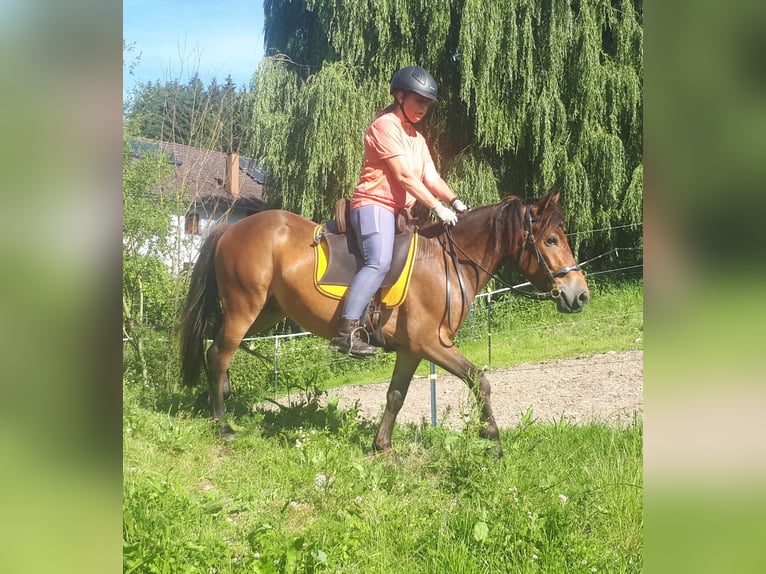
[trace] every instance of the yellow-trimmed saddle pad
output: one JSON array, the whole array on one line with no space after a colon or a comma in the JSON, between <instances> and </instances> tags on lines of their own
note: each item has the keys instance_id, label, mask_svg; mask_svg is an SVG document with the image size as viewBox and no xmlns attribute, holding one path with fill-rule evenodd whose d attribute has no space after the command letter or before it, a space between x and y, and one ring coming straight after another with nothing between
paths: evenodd
<instances>
[{"instance_id":1,"label":"yellow-trimmed saddle pad","mask_svg":"<svg viewBox=\"0 0 766 574\"><path fill-rule=\"evenodd\" d=\"M314 285L321 293L338 300L343 298L351 281L362 261L359 253L350 247L346 234L332 234L320 225L315 228L314 236L319 239L315 246L315 270L313 278ZM407 295L414 262L418 238L418 233L404 233L396 235L391 268L385 278L381 288L381 300L389 307L396 307L402 304Z\"/></svg>"}]
</instances>

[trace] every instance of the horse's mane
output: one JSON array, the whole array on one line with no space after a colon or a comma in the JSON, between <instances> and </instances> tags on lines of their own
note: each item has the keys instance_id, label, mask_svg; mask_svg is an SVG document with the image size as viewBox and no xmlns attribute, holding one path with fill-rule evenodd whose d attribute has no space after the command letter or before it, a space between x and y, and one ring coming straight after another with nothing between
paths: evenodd
<instances>
[{"instance_id":1,"label":"horse's mane","mask_svg":"<svg viewBox=\"0 0 766 574\"><path fill-rule=\"evenodd\" d=\"M513 195L509 195L502 198L500 202L477 207L460 217L457 226L467 228L480 222L489 233L498 234L503 230L514 229L521 229L523 225L524 206L531 205L539 201L540 197L523 198ZM564 214L557 202L549 201L546 208L539 214L540 220L540 227L537 233L542 236L546 235L555 228L565 224ZM429 222L420 227L418 231L421 236L428 237L435 237L445 232L442 224L438 222Z\"/></svg>"},{"instance_id":2,"label":"horse's mane","mask_svg":"<svg viewBox=\"0 0 766 574\"><path fill-rule=\"evenodd\" d=\"M499 203L483 205L473 208L465 214L460 216L455 228L468 229L477 223L488 230L503 229L506 217L514 217L513 225L521 224L521 209L516 209L517 205L508 200L520 200L513 196L508 196ZM431 221L419 227L418 232L421 236L431 238L444 234L445 228L441 222Z\"/></svg>"}]
</instances>

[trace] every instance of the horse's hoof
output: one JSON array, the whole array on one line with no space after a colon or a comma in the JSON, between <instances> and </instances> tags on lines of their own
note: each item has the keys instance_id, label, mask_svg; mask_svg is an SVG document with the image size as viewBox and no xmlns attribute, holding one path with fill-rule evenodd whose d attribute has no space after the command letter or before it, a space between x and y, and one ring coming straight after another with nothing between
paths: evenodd
<instances>
[{"instance_id":1,"label":"horse's hoof","mask_svg":"<svg viewBox=\"0 0 766 574\"><path fill-rule=\"evenodd\" d=\"M209 396L207 391L199 394L194 403L194 407L195 411L200 412L209 410Z\"/></svg>"},{"instance_id":2,"label":"horse's hoof","mask_svg":"<svg viewBox=\"0 0 766 574\"><path fill-rule=\"evenodd\" d=\"M483 428L479 433L480 437L489 440L493 442L492 448L489 448L487 452L491 452L497 460L503 458L503 450L500 441L499 430L493 426Z\"/></svg>"},{"instance_id":3,"label":"horse's hoof","mask_svg":"<svg viewBox=\"0 0 766 574\"><path fill-rule=\"evenodd\" d=\"M499 442L500 434L498 428L495 426L487 426L479 431L480 437L486 439L494 441Z\"/></svg>"},{"instance_id":4,"label":"horse's hoof","mask_svg":"<svg viewBox=\"0 0 766 574\"><path fill-rule=\"evenodd\" d=\"M391 451L392 445L390 441L385 442L380 444L375 440L372 445L372 452L375 454L380 454Z\"/></svg>"},{"instance_id":5,"label":"horse's hoof","mask_svg":"<svg viewBox=\"0 0 766 574\"><path fill-rule=\"evenodd\" d=\"M236 436L236 431L227 423L225 423L218 426L218 434L220 438L227 440L233 440Z\"/></svg>"}]
</instances>

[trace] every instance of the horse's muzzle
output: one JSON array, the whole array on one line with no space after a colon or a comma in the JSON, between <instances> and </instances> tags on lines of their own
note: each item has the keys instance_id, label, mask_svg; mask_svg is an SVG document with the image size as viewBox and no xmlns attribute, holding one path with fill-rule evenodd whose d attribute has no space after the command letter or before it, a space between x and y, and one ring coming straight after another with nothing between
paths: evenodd
<instances>
[{"instance_id":1,"label":"horse's muzzle","mask_svg":"<svg viewBox=\"0 0 766 574\"><path fill-rule=\"evenodd\" d=\"M576 313L581 311L590 299L589 290L584 286L576 284L560 284L556 286L560 293L556 300L558 311L564 313Z\"/></svg>"}]
</instances>

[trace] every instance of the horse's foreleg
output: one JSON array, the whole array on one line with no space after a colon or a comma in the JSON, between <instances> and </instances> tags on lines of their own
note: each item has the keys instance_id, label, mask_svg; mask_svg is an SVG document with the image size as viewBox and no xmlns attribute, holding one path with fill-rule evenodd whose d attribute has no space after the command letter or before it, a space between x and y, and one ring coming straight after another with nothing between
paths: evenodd
<instances>
[{"instance_id":1,"label":"horse's foreleg","mask_svg":"<svg viewBox=\"0 0 766 574\"><path fill-rule=\"evenodd\" d=\"M377 451L390 450L392 433L396 418L405 400L412 377L420 361L419 357L399 351L398 351L392 378L386 396L386 405L381 423L375 437L372 448Z\"/></svg>"},{"instance_id":2,"label":"horse's foreleg","mask_svg":"<svg viewBox=\"0 0 766 574\"><path fill-rule=\"evenodd\" d=\"M499 431L493 413L491 405L491 387L489 382L484 373L472 366L467 376L466 380L476 399L481 408L481 413L480 420L487 425L479 431L482 437L494 440L499 440ZM475 382L478 374L478 384Z\"/></svg>"},{"instance_id":3,"label":"horse's foreleg","mask_svg":"<svg viewBox=\"0 0 766 574\"><path fill-rule=\"evenodd\" d=\"M499 441L499 431L493 413L491 403L491 386L484 373L466 358L454 347L440 347L430 352L428 358L452 374L458 377L466 383L476 399L481 409L480 421L485 424L480 433L482 437Z\"/></svg>"}]
</instances>

